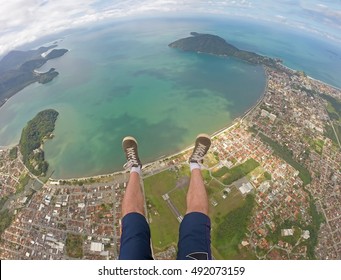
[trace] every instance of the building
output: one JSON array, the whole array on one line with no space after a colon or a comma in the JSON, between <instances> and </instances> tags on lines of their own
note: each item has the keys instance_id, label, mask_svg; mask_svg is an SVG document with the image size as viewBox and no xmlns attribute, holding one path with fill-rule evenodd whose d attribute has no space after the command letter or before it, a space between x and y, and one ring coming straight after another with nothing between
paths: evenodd
<instances>
[{"instance_id":1,"label":"building","mask_svg":"<svg viewBox=\"0 0 341 280\"><path fill-rule=\"evenodd\" d=\"M90 249L92 251L96 252L100 252L104 251L104 244L103 244L99 242L91 242Z\"/></svg>"},{"instance_id":2,"label":"building","mask_svg":"<svg viewBox=\"0 0 341 280\"><path fill-rule=\"evenodd\" d=\"M284 236L293 236L294 232L294 229L282 229L281 231L281 235Z\"/></svg>"},{"instance_id":3,"label":"building","mask_svg":"<svg viewBox=\"0 0 341 280\"><path fill-rule=\"evenodd\" d=\"M249 182L247 183L242 184L241 188L240 186L239 189L239 190L242 194L243 195L250 193L253 188L252 184Z\"/></svg>"}]
</instances>

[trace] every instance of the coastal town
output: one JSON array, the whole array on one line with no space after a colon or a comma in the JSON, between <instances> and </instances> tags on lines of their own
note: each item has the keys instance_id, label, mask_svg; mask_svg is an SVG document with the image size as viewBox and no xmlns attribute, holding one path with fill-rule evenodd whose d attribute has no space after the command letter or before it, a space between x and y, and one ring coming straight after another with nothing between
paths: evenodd
<instances>
[{"instance_id":1,"label":"coastal town","mask_svg":"<svg viewBox=\"0 0 341 280\"><path fill-rule=\"evenodd\" d=\"M278 155L283 154L285 159L301 171L299 178L303 181L295 186L301 185L305 188L298 188L309 194L310 203L314 203L317 209L315 214L320 213L316 219L320 220L321 228L317 227L318 240L316 250L316 258L321 259L340 259L341 248L340 243L341 233L340 228L341 224L340 215L341 176L340 171L341 165L340 124L339 111L335 110L336 103L340 104L341 91L337 89L307 77L303 72L295 75L290 75L283 72L268 69L268 88L261 106L254 111L250 117L249 121L256 134L260 133L260 139L270 144L276 150ZM286 149L277 150L276 143ZM291 186L291 191L296 191L292 189L294 182ZM290 155L291 159L287 160Z\"/></svg>"},{"instance_id":2,"label":"coastal town","mask_svg":"<svg viewBox=\"0 0 341 280\"><path fill-rule=\"evenodd\" d=\"M236 246L236 251L245 258L262 259L341 259L341 112L337 109L341 101L341 90L312 79L303 73L286 68L265 68L268 83L261 101L229 127L212 136L212 146L203 167L204 177L209 190L210 205L214 224L212 236L218 231L223 216L243 206L248 195L253 196L254 204L243 237ZM1 239L0 244L0 259L118 259L121 228L121 203L129 176L126 172L80 179L62 180L46 180L42 182L32 175L23 164L19 148L0 150ZM190 149L145 165L143 172L146 198L153 197L147 183L164 172L182 180ZM169 217L177 223L181 220L182 207L173 195L157 197L158 203L150 203L146 207L150 224L161 229L157 223L158 208L153 205L162 204L168 209ZM152 239L156 259L174 259L176 252L174 244L168 243L161 247ZM213 254L216 259L226 258L219 246L219 242L213 240ZM233 197L240 201L233 209L226 206ZM178 210L178 217L168 208L172 203Z\"/></svg>"}]
</instances>

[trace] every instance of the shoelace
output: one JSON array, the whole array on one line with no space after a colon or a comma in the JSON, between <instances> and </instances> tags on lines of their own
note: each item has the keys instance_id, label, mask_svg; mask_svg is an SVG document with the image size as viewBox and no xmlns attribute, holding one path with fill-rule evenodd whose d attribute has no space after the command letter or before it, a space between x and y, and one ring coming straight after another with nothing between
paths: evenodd
<instances>
[{"instance_id":1,"label":"shoelace","mask_svg":"<svg viewBox=\"0 0 341 280\"><path fill-rule=\"evenodd\" d=\"M126 169L131 168L134 164L139 165L139 163L136 157L135 149L133 148L127 148L126 151L127 151L127 155L128 161L124 164L123 168Z\"/></svg>"},{"instance_id":2,"label":"shoelace","mask_svg":"<svg viewBox=\"0 0 341 280\"><path fill-rule=\"evenodd\" d=\"M199 143L195 150L195 151L192 156L191 160L193 160L199 162L202 160L206 152L206 146L200 143Z\"/></svg>"}]
</instances>

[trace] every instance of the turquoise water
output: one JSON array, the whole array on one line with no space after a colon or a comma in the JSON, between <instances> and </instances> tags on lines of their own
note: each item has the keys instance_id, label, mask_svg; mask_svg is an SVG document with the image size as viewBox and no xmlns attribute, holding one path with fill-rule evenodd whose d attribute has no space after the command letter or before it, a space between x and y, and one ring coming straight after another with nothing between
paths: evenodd
<instances>
[{"instance_id":1,"label":"turquoise water","mask_svg":"<svg viewBox=\"0 0 341 280\"><path fill-rule=\"evenodd\" d=\"M192 31L216 33L239 47L282 58L288 66L304 70L313 77L341 86L339 81L340 65L329 59L327 49L338 56L341 52L331 45L313 45L315 39L292 34L286 30L270 31L274 29L232 21L183 19L173 20L153 20L108 23L72 32L59 43L59 47L69 48L70 52L58 59L49 62L40 70L46 70L53 66L61 73L56 79L46 85L34 84L26 88L9 100L0 110L0 145L10 145L18 142L22 128L37 112L47 108L54 108L60 112L55 131L55 138L45 144L46 157L56 178L65 178L86 176L112 172L120 169L124 162L124 156L121 150L121 139L127 135L133 135L139 140L140 156L144 162L178 151L192 143L198 133L203 132L211 133L230 124L234 118L241 115L258 100L263 91L265 82L263 69L259 66L252 66L236 60L183 52L168 48L168 43L187 35ZM288 44L295 46L294 53ZM294 35L295 42L288 39ZM286 45L279 48L285 40ZM308 69L300 68L301 64Z\"/></svg>"}]
</instances>

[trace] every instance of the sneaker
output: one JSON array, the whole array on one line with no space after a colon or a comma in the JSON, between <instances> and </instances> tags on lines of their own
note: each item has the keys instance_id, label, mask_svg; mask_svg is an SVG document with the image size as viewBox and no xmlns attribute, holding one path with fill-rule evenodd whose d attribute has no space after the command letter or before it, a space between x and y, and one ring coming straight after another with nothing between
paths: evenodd
<instances>
[{"instance_id":1,"label":"sneaker","mask_svg":"<svg viewBox=\"0 0 341 280\"><path fill-rule=\"evenodd\" d=\"M211 143L211 141L209 135L205 134L199 134L196 139L194 150L193 150L192 154L189 159L189 163L193 162L194 163L198 163L202 164L203 163L203 159L210 147Z\"/></svg>"},{"instance_id":2,"label":"sneaker","mask_svg":"<svg viewBox=\"0 0 341 280\"><path fill-rule=\"evenodd\" d=\"M126 156L127 161L125 165L123 166L125 169L129 169L133 167L138 167L142 168L142 164L140 160L138 155L137 142L135 138L130 136L126 137L125 137L122 142L122 146Z\"/></svg>"}]
</instances>

